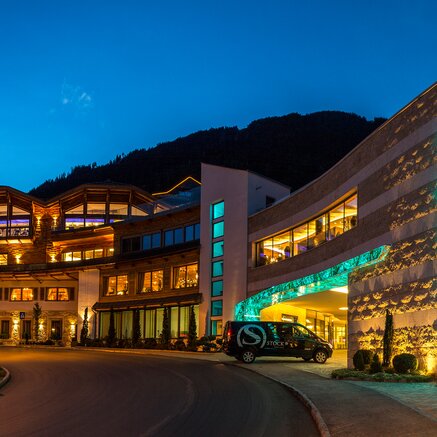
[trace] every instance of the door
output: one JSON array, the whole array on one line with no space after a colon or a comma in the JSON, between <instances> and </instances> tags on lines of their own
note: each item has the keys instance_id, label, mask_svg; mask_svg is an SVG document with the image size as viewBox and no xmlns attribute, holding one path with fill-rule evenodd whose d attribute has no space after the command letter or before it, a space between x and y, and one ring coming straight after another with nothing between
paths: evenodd
<instances>
[{"instance_id":1,"label":"door","mask_svg":"<svg viewBox=\"0 0 437 437\"><path fill-rule=\"evenodd\" d=\"M21 338L27 341L31 339L32 338L31 327L31 320L22 320L21 331Z\"/></svg>"},{"instance_id":2,"label":"door","mask_svg":"<svg viewBox=\"0 0 437 437\"><path fill-rule=\"evenodd\" d=\"M61 340L62 338L62 321L60 320L52 320L51 323L51 334L50 338L53 340Z\"/></svg>"},{"instance_id":3,"label":"door","mask_svg":"<svg viewBox=\"0 0 437 437\"><path fill-rule=\"evenodd\" d=\"M10 321L8 320L2 320L0 326L0 339L9 339L10 337Z\"/></svg>"}]
</instances>

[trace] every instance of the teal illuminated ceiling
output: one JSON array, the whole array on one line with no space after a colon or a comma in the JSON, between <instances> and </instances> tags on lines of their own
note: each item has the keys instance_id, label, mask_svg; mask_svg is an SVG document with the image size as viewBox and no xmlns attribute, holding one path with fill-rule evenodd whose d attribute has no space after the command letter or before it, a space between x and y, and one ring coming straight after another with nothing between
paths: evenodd
<instances>
[{"instance_id":1,"label":"teal illuminated ceiling","mask_svg":"<svg viewBox=\"0 0 437 437\"><path fill-rule=\"evenodd\" d=\"M351 272L358 268L375 264L385 259L390 249L390 246L384 245L338 264L326 270L291 281L274 286L264 290L237 304L235 310L236 320L259 320L261 310L272 305L290 300L301 296L328 290L336 287L340 287L348 285L348 277Z\"/></svg>"}]
</instances>

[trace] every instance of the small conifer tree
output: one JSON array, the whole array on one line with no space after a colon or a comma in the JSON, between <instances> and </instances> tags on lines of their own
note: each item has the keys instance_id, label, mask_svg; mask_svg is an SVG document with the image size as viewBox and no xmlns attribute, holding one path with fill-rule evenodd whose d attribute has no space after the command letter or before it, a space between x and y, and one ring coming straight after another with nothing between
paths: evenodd
<instances>
[{"instance_id":1,"label":"small conifer tree","mask_svg":"<svg viewBox=\"0 0 437 437\"><path fill-rule=\"evenodd\" d=\"M132 342L133 346L139 345L138 344L141 338L140 314L140 313L138 309L134 309L133 312L133 316L132 337Z\"/></svg>"},{"instance_id":2,"label":"small conifer tree","mask_svg":"<svg viewBox=\"0 0 437 437\"><path fill-rule=\"evenodd\" d=\"M83 324L80 335L80 343L84 346L88 337L88 307L86 307L84 313L84 317Z\"/></svg>"},{"instance_id":3,"label":"small conifer tree","mask_svg":"<svg viewBox=\"0 0 437 437\"><path fill-rule=\"evenodd\" d=\"M356 358L354 361L355 366L356 370L363 371L365 370L365 366L363 354L358 351L355 356Z\"/></svg>"},{"instance_id":4,"label":"small conifer tree","mask_svg":"<svg viewBox=\"0 0 437 437\"><path fill-rule=\"evenodd\" d=\"M369 370L371 374L382 372L382 365L380 361L379 356L376 352L373 357L373 359L370 365L370 369Z\"/></svg>"},{"instance_id":5,"label":"small conifer tree","mask_svg":"<svg viewBox=\"0 0 437 437\"><path fill-rule=\"evenodd\" d=\"M383 366L387 367L390 365L393 347L393 336L394 332L393 325L393 316L388 309L386 311L385 328L383 339Z\"/></svg>"},{"instance_id":6,"label":"small conifer tree","mask_svg":"<svg viewBox=\"0 0 437 437\"><path fill-rule=\"evenodd\" d=\"M197 336L197 330L195 313L194 308L192 305L190 308L189 322L188 341L188 349L194 351L198 348L196 346Z\"/></svg>"},{"instance_id":7,"label":"small conifer tree","mask_svg":"<svg viewBox=\"0 0 437 437\"><path fill-rule=\"evenodd\" d=\"M114 311L113 307L111 307L110 314L109 326L108 331L108 344L110 347L114 344L116 337L115 325L114 316Z\"/></svg>"},{"instance_id":8,"label":"small conifer tree","mask_svg":"<svg viewBox=\"0 0 437 437\"><path fill-rule=\"evenodd\" d=\"M40 321L42 314L42 309L39 304L39 302L35 303L33 309L34 329L35 337L35 341L39 341L39 329Z\"/></svg>"},{"instance_id":9,"label":"small conifer tree","mask_svg":"<svg viewBox=\"0 0 437 437\"><path fill-rule=\"evenodd\" d=\"M171 336L169 323L168 308L164 308L163 316L163 320L161 336L161 343L166 349L169 345Z\"/></svg>"}]
</instances>

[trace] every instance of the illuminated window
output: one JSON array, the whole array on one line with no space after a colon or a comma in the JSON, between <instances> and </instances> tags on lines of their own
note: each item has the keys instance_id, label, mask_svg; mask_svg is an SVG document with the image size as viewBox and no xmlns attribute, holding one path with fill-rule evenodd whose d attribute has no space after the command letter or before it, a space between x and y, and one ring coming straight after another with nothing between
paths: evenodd
<instances>
[{"instance_id":1,"label":"illuminated window","mask_svg":"<svg viewBox=\"0 0 437 437\"><path fill-rule=\"evenodd\" d=\"M212 263L212 277L216 277L224 275L223 274L223 261L217 261Z\"/></svg>"},{"instance_id":2,"label":"illuminated window","mask_svg":"<svg viewBox=\"0 0 437 437\"><path fill-rule=\"evenodd\" d=\"M127 216L128 214L128 206L127 204L117 203L111 203L110 206L110 215L123 216ZM139 209L133 207L132 209L135 209L135 214L131 214L134 215L144 215L140 213L143 211L137 210Z\"/></svg>"},{"instance_id":3,"label":"illuminated window","mask_svg":"<svg viewBox=\"0 0 437 437\"><path fill-rule=\"evenodd\" d=\"M221 237L225 236L224 235L224 221L219 221L221 222L214 223L212 227L213 229L213 239Z\"/></svg>"},{"instance_id":4,"label":"illuminated window","mask_svg":"<svg viewBox=\"0 0 437 437\"><path fill-rule=\"evenodd\" d=\"M222 201L212 205L212 219L214 220L224 216L224 201Z\"/></svg>"},{"instance_id":5,"label":"illuminated window","mask_svg":"<svg viewBox=\"0 0 437 437\"><path fill-rule=\"evenodd\" d=\"M8 254L0 254L0 265L7 265L8 263Z\"/></svg>"},{"instance_id":6,"label":"illuminated window","mask_svg":"<svg viewBox=\"0 0 437 437\"><path fill-rule=\"evenodd\" d=\"M212 281L211 297L221 296L223 293L223 280Z\"/></svg>"},{"instance_id":7,"label":"illuminated window","mask_svg":"<svg viewBox=\"0 0 437 437\"><path fill-rule=\"evenodd\" d=\"M157 270L155 271L147 272L140 274L141 293L156 291L161 291L163 288L163 270Z\"/></svg>"},{"instance_id":8,"label":"illuminated window","mask_svg":"<svg viewBox=\"0 0 437 437\"><path fill-rule=\"evenodd\" d=\"M224 241L217 241L219 242L214 242L212 245L212 257L220 257L224 255Z\"/></svg>"},{"instance_id":9,"label":"illuminated window","mask_svg":"<svg viewBox=\"0 0 437 437\"><path fill-rule=\"evenodd\" d=\"M353 227L357 226L357 195L354 196L345 201L345 231L346 231L353 228Z\"/></svg>"},{"instance_id":10,"label":"illuminated window","mask_svg":"<svg viewBox=\"0 0 437 437\"><path fill-rule=\"evenodd\" d=\"M106 293L107 296L114 295L126 295L128 292L128 276L126 275L120 275L118 276L112 276L107 278L107 282Z\"/></svg>"},{"instance_id":11,"label":"illuminated window","mask_svg":"<svg viewBox=\"0 0 437 437\"><path fill-rule=\"evenodd\" d=\"M31 288L14 288L11 290L10 297L10 301L32 301L33 299L33 289Z\"/></svg>"},{"instance_id":12,"label":"illuminated window","mask_svg":"<svg viewBox=\"0 0 437 437\"><path fill-rule=\"evenodd\" d=\"M325 213L294 228L285 231L278 235L265 239L255 244L256 258L256 262L257 266L273 263L305 252L318 246L326 241L331 240L358 225L357 208L357 194L354 195L329 210Z\"/></svg>"},{"instance_id":13,"label":"illuminated window","mask_svg":"<svg viewBox=\"0 0 437 437\"><path fill-rule=\"evenodd\" d=\"M194 287L198 285L198 263L177 267L173 269L173 288L185 288Z\"/></svg>"},{"instance_id":14,"label":"illuminated window","mask_svg":"<svg viewBox=\"0 0 437 437\"><path fill-rule=\"evenodd\" d=\"M211 316L222 316L223 310L223 301L221 300L216 300L211 302Z\"/></svg>"},{"instance_id":15,"label":"illuminated window","mask_svg":"<svg viewBox=\"0 0 437 437\"><path fill-rule=\"evenodd\" d=\"M223 333L222 331L223 329L222 320L212 320L211 323L211 334L217 336L223 335L221 334Z\"/></svg>"},{"instance_id":16,"label":"illuminated window","mask_svg":"<svg viewBox=\"0 0 437 437\"><path fill-rule=\"evenodd\" d=\"M67 288L60 288L56 287L54 288L48 288L47 291L47 301L68 301L69 299L69 293Z\"/></svg>"},{"instance_id":17,"label":"illuminated window","mask_svg":"<svg viewBox=\"0 0 437 437\"><path fill-rule=\"evenodd\" d=\"M8 205L4 204L0 204L0 237L28 237L30 234L30 221L31 217L30 212L12 205L12 208L8 208Z\"/></svg>"}]
</instances>

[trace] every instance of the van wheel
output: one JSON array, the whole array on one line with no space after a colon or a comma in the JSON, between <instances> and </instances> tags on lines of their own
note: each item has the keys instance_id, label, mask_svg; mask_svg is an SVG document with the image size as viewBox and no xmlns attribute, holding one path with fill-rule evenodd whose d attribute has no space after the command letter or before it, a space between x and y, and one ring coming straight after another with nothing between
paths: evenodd
<instances>
[{"instance_id":1,"label":"van wheel","mask_svg":"<svg viewBox=\"0 0 437 437\"><path fill-rule=\"evenodd\" d=\"M242 361L247 364L248 364L252 363L255 359L255 353L251 350L244 350L240 356L241 361Z\"/></svg>"},{"instance_id":2,"label":"van wheel","mask_svg":"<svg viewBox=\"0 0 437 437\"><path fill-rule=\"evenodd\" d=\"M320 364L324 364L326 361L328 357L327 353L324 350L320 349L315 352L313 357L315 362Z\"/></svg>"}]
</instances>

